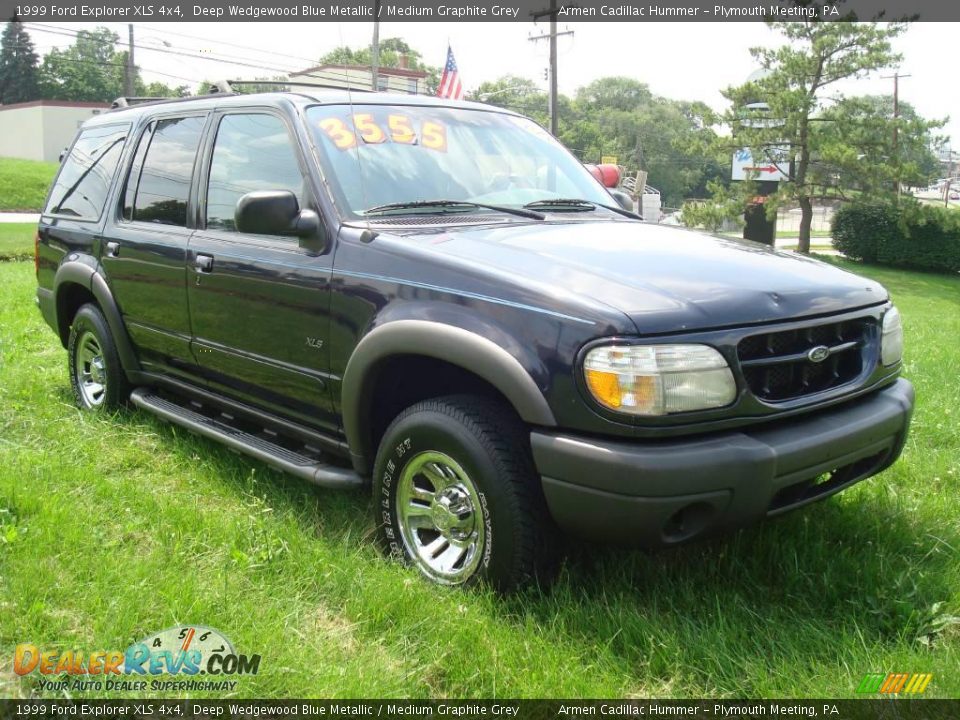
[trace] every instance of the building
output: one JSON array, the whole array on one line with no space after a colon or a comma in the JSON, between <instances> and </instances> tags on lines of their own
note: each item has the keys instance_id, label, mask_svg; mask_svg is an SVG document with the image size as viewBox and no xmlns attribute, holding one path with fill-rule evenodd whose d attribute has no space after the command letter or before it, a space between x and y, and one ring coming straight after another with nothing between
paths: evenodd
<instances>
[{"instance_id":1,"label":"building","mask_svg":"<svg viewBox=\"0 0 960 720\"><path fill-rule=\"evenodd\" d=\"M960 177L960 152L953 151L949 148L941 148L938 153L938 157L941 167L941 176L945 178L955 178Z\"/></svg>"},{"instance_id":2,"label":"building","mask_svg":"<svg viewBox=\"0 0 960 720\"><path fill-rule=\"evenodd\" d=\"M363 65L326 64L289 74L290 81L372 90L372 67ZM378 91L406 94L425 94L427 90L426 80L428 73L403 67L399 68L380 67L378 71Z\"/></svg>"},{"instance_id":3,"label":"building","mask_svg":"<svg viewBox=\"0 0 960 720\"><path fill-rule=\"evenodd\" d=\"M57 162L62 152L72 143L78 127L88 118L106 110L110 105L103 103L40 100L30 102L5 105L0 105L0 157L7 157L32 160Z\"/></svg>"}]
</instances>

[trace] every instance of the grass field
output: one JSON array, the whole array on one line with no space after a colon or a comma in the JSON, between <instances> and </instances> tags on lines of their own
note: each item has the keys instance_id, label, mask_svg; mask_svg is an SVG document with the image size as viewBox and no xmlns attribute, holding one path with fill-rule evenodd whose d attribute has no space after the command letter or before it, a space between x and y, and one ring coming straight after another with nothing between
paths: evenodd
<instances>
[{"instance_id":1,"label":"grass field","mask_svg":"<svg viewBox=\"0 0 960 720\"><path fill-rule=\"evenodd\" d=\"M34 239L37 229L37 225L33 223L0 223L0 261L19 259L32 258L34 253Z\"/></svg>"},{"instance_id":2,"label":"grass field","mask_svg":"<svg viewBox=\"0 0 960 720\"><path fill-rule=\"evenodd\" d=\"M0 212L22 211L37 212L41 210L48 190L58 167L58 163L25 160L0 157Z\"/></svg>"},{"instance_id":3,"label":"grass field","mask_svg":"<svg viewBox=\"0 0 960 720\"><path fill-rule=\"evenodd\" d=\"M960 697L960 384L960 278L871 269L863 272L887 284L904 313L908 347L905 373L916 383L919 403L905 455L891 470L829 501L722 539L657 553L586 547L573 553L553 591L500 599L485 591L464 592L429 586L412 572L380 559L371 544L370 501L362 494L318 490L136 411L102 418L79 413L71 403L64 352L34 307L32 262L0 263L0 697L39 694L35 675L20 679L12 673L12 648L24 641L59 649L112 650L179 623L205 624L222 630L242 653L263 655L259 675L241 679L235 695L269 697L698 697L850 697L865 672L933 672L927 697Z\"/></svg>"}]
</instances>

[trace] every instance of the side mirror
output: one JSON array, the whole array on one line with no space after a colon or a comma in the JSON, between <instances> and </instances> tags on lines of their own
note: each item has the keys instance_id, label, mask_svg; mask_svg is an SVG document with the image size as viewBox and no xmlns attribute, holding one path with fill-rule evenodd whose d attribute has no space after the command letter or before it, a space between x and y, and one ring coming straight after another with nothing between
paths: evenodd
<instances>
[{"instance_id":1,"label":"side mirror","mask_svg":"<svg viewBox=\"0 0 960 720\"><path fill-rule=\"evenodd\" d=\"M610 194L616 201L619 206L628 211L635 212L635 208L633 200L630 195L623 191L615 188L607 189Z\"/></svg>"},{"instance_id":2,"label":"side mirror","mask_svg":"<svg viewBox=\"0 0 960 720\"><path fill-rule=\"evenodd\" d=\"M301 239L301 246L321 252L324 245L321 231L322 227L318 214L310 209L301 210L296 197L292 191L277 191L256 191L245 194L238 200L235 212L235 222L238 232L261 234L294 236Z\"/></svg>"}]
</instances>

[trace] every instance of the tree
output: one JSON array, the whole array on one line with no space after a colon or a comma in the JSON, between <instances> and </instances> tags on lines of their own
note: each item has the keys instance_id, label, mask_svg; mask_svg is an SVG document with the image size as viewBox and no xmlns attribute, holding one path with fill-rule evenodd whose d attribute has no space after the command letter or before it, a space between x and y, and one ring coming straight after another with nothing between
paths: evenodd
<instances>
[{"instance_id":1,"label":"tree","mask_svg":"<svg viewBox=\"0 0 960 720\"><path fill-rule=\"evenodd\" d=\"M42 83L45 95L53 99L77 101L109 102L123 95L123 83L126 52L116 52L115 46L119 41L119 35L105 27L97 27L92 30L80 30L74 43L64 50L52 49L44 58L41 69Z\"/></svg>"},{"instance_id":2,"label":"tree","mask_svg":"<svg viewBox=\"0 0 960 720\"><path fill-rule=\"evenodd\" d=\"M614 155L630 174L642 169L648 172L651 184L660 190L665 203L676 207L692 193L702 198L708 182L720 178L724 170L718 157L703 152L716 138L710 127L715 121L714 115L705 104L671 100L653 95L646 84L627 77L601 78L578 90L573 100L561 94L558 99L558 139L583 162L598 163L603 156ZM530 117L546 127L547 121L547 94L532 80L510 75L481 85L471 99L510 109Z\"/></svg>"},{"instance_id":3,"label":"tree","mask_svg":"<svg viewBox=\"0 0 960 720\"><path fill-rule=\"evenodd\" d=\"M0 39L0 104L8 104L31 101L40 97L39 88L39 75L38 58L31 38L15 14L12 20L8 22Z\"/></svg>"},{"instance_id":4,"label":"tree","mask_svg":"<svg viewBox=\"0 0 960 720\"><path fill-rule=\"evenodd\" d=\"M144 82L141 78L137 77L135 84L136 95L142 97L161 97L165 98L180 97L186 97L190 95L190 89L188 85L181 85L173 87L159 81L155 81L148 83Z\"/></svg>"},{"instance_id":5,"label":"tree","mask_svg":"<svg viewBox=\"0 0 960 720\"><path fill-rule=\"evenodd\" d=\"M542 125L548 124L547 95L533 80L512 75L505 75L494 81L486 81L480 84L476 91L469 95L469 99L508 109L530 117Z\"/></svg>"},{"instance_id":6,"label":"tree","mask_svg":"<svg viewBox=\"0 0 960 720\"><path fill-rule=\"evenodd\" d=\"M570 118L561 110L559 134L561 140L585 161L598 162L605 155L614 155L630 174L642 169L648 173L648 183L659 189L665 206L678 207L683 199L698 192L703 193L709 181L721 178L722 167L714 152L704 152L716 138L710 126L715 122L714 114L705 104L679 101L653 95L646 84L627 77L610 77L599 79L578 90Z\"/></svg>"},{"instance_id":7,"label":"tree","mask_svg":"<svg viewBox=\"0 0 960 720\"><path fill-rule=\"evenodd\" d=\"M824 194L832 189L841 197L850 187L864 194L882 195L898 185L925 186L938 176L939 170L938 158L932 149L945 140L931 133L945 124L944 120L926 120L908 103L900 101L895 122L896 138L891 127L894 111L893 96L844 97L823 112L813 130L818 151L810 165L810 181Z\"/></svg>"},{"instance_id":8,"label":"tree","mask_svg":"<svg viewBox=\"0 0 960 720\"><path fill-rule=\"evenodd\" d=\"M792 166L790 181L780 183L780 189L768 204L773 209L786 200L796 200L801 210L798 251L808 253L814 199L818 197L817 174L813 167L826 153L827 145L838 137L837 133L822 132L813 127L819 122L843 123L850 119L839 106L833 107L834 115L824 114L825 92L839 80L862 77L869 72L892 66L900 60L889 42L906 30L906 24L899 22L886 24L844 21L825 22L811 19L801 22L767 22L768 26L781 34L788 42L779 48L752 48L750 52L765 72L761 77L723 92L732 105L723 118L733 131L733 140L726 148L749 147L756 161L769 162L774 148L786 147ZM758 119L755 112L748 122L744 109L747 105L762 102L769 106ZM881 124L876 116L875 132L893 134L893 118ZM874 161L863 170L878 169Z\"/></svg>"}]
</instances>

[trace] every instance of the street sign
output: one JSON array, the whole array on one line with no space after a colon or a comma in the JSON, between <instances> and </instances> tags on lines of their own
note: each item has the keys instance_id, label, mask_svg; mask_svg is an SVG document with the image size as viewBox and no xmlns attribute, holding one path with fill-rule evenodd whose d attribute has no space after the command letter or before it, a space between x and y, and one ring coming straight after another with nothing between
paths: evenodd
<instances>
[{"instance_id":1,"label":"street sign","mask_svg":"<svg viewBox=\"0 0 960 720\"><path fill-rule=\"evenodd\" d=\"M617 160L618 160L617 156L601 156L601 164L611 164L616 165L618 164Z\"/></svg>"},{"instance_id":2,"label":"street sign","mask_svg":"<svg viewBox=\"0 0 960 720\"><path fill-rule=\"evenodd\" d=\"M789 179L789 155L787 147L769 148L765 158L755 162L749 149L745 148L735 151L732 160L732 180L746 180L751 179L759 181L785 181Z\"/></svg>"}]
</instances>

